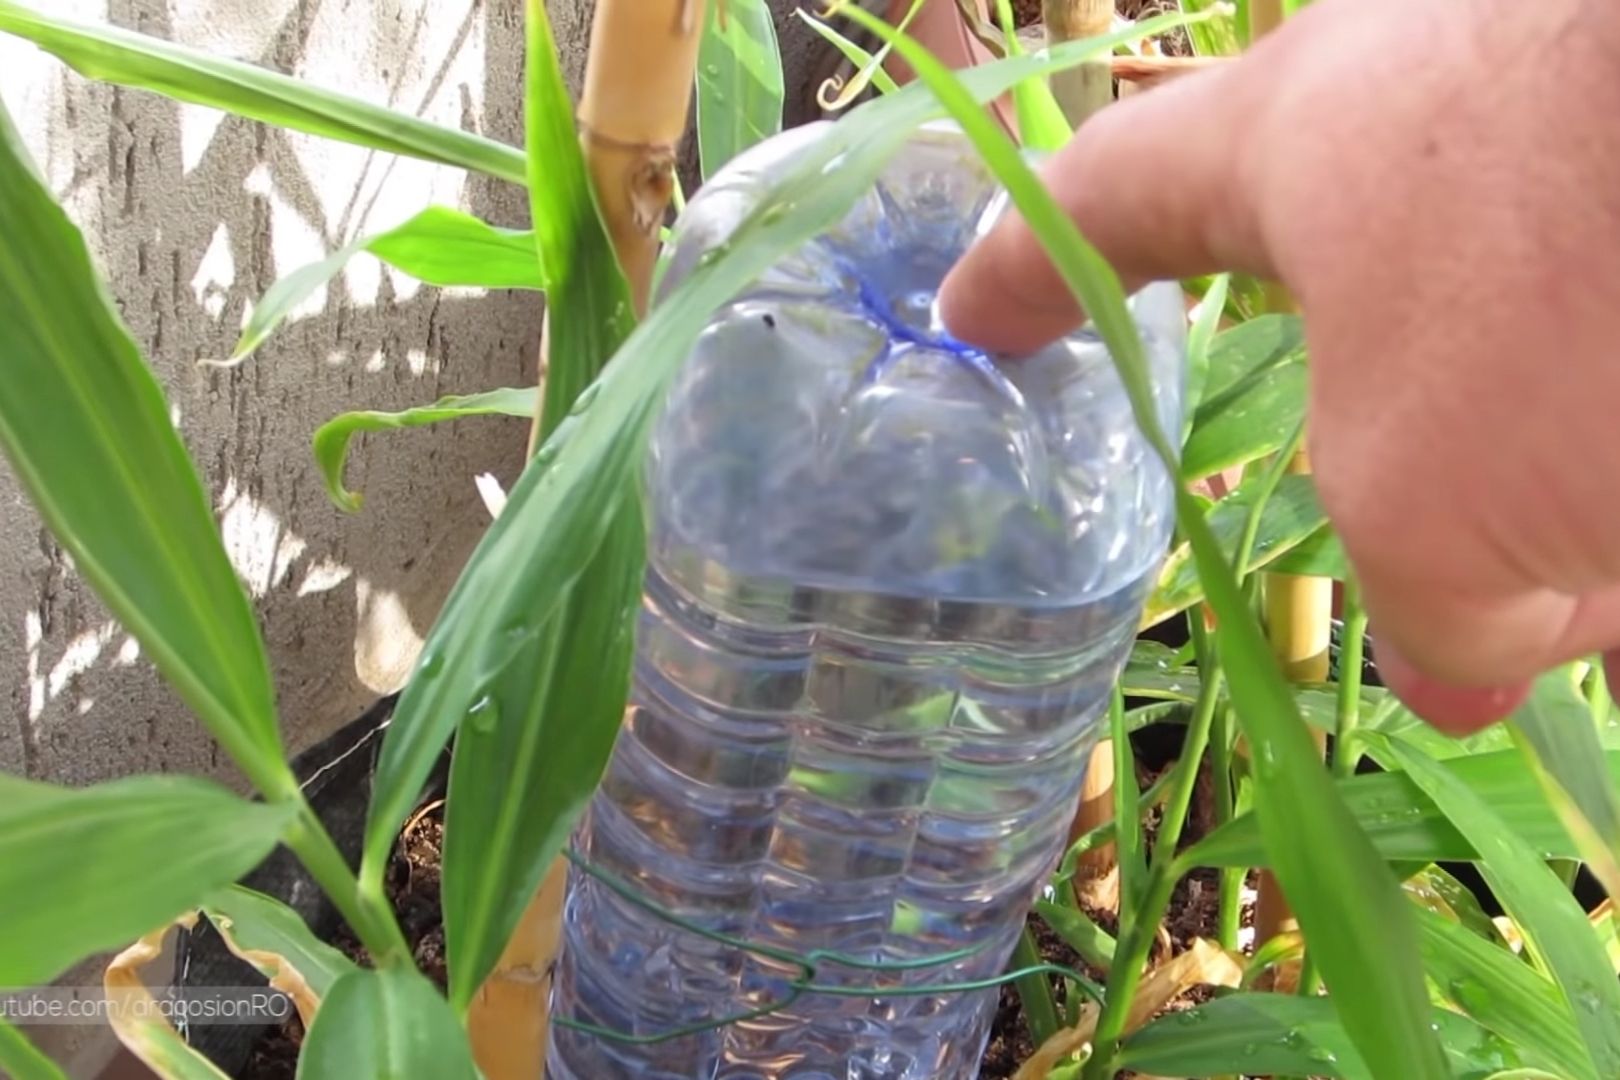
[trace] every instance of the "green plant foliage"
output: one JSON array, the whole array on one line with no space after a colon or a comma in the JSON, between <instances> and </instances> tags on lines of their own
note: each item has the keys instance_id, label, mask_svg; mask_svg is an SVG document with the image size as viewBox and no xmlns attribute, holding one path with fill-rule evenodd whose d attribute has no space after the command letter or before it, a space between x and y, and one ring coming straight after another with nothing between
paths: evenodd
<instances>
[{"instance_id":1,"label":"green plant foliage","mask_svg":"<svg viewBox=\"0 0 1620 1080\"><path fill-rule=\"evenodd\" d=\"M1163 1015L1126 1038L1115 1064L1146 1074L1195 1078L1229 1075L1339 1077L1349 1080L1362 1080L1380 1075L1369 1069L1337 1018L1329 999L1272 993L1232 993L1187 1010ZM1456 1075L1477 1077L1519 1064L1510 1050L1469 1019L1436 1008L1427 1013Z\"/></svg>"},{"instance_id":2,"label":"green plant foliage","mask_svg":"<svg viewBox=\"0 0 1620 1080\"><path fill-rule=\"evenodd\" d=\"M359 433L417 427L478 416L534 417L539 398L537 388L505 388L476 394L446 396L427 406L420 406L397 412L357 411L340 414L317 430L313 440L313 450L329 495L340 508L350 511L359 510L363 497L343 486L344 473L351 441Z\"/></svg>"},{"instance_id":3,"label":"green plant foliage","mask_svg":"<svg viewBox=\"0 0 1620 1080\"><path fill-rule=\"evenodd\" d=\"M1327 522L1310 476L1290 475L1281 478L1265 500L1246 571L1266 567L1320 530ZM1184 611L1203 600L1205 594L1189 544L1183 543L1175 548L1165 562L1158 583L1146 603L1144 625L1154 625ZM1207 521L1224 554L1231 558L1236 552L1257 493L1263 490L1263 477L1255 476L1215 504L1209 512Z\"/></svg>"},{"instance_id":4,"label":"green plant foliage","mask_svg":"<svg viewBox=\"0 0 1620 1080\"><path fill-rule=\"evenodd\" d=\"M900 87L881 66L876 64L874 55L867 51L834 28L813 16L800 6L794 13L821 37L832 45L859 70L868 70L874 87L882 94L895 93Z\"/></svg>"},{"instance_id":5,"label":"green plant foliage","mask_svg":"<svg viewBox=\"0 0 1620 1080\"><path fill-rule=\"evenodd\" d=\"M1241 52L1245 42L1248 21L1246 0L1240 0L1233 12L1190 26L1188 32L1197 53L1202 56L1230 56ZM1192 13L1202 13L1219 6L1218 0L1180 0L1181 11Z\"/></svg>"},{"instance_id":6,"label":"green plant foliage","mask_svg":"<svg viewBox=\"0 0 1620 1080\"><path fill-rule=\"evenodd\" d=\"M1488 885L1521 929L1529 946L1547 967L1573 1012L1575 1023L1600 1077L1620 1075L1620 988L1600 938L1563 883L1543 861L1546 857L1517 835L1496 804L1482 798L1442 765L1434 762L1401 740L1382 739L1385 751L1430 798L1479 852L1481 870Z\"/></svg>"},{"instance_id":7,"label":"green plant foliage","mask_svg":"<svg viewBox=\"0 0 1620 1080\"><path fill-rule=\"evenodd\" d=\"M1178 490L1178 521L1190 542L1218 620L1217 639L1232 687L1232 699L1255 760L1255 802L1268 852L1335 996L1341 1021L1375 1075L1438 1080L1450 1072L1427 1022L1427 1000L1415 954L1415 929L1396 882L1333 788L1287 685L1195 500ZM1158 425L1144 354L1117 275L1081 235L1003 133L957 80L919 46L895 36L879 20L846 7L866 28L885 35L973 140L1106 342L1145 436L1168 468L1175 469L1176 455ZM1088 1079L1099 1075L1123 1027L1125 1003L1117 1000L1118 983L1110 978L1111 1004L1105 1008L1097 1030L1099 1054L1087 1068ZM1388 946L1374 957L1357 943L1378 938Z\"/></svg>"},{"instance_id":8,"label":"green plant foliage","mask_svg":"<svg viewBox=\"0 0 1620 1080\"><path fill-rule=\"evenodd\" d=\"M1342 799L1385 859L1402 862L1473 861L1480 857L1472 841L1412 778L1400 772L1361 775L1337 782ZM1491 805L1507 824L1503 827L1545 858L1576 857L1576 847L1554 810L1548 806L1534 778L1525 770L1522 757L1512 750L1454 758L1434 765L1476 798ZM1229 866L1268 865L1253 815L1242 815L1213 831L1182 855L1190 865ZM1606 758L1611 778L1620 783L1620 752L1610 752ZM1361 735L1379 747L1388 736L1365 729Z\"/></svg>"},{"instance_id":9,"label":"green plant foliage","mask_svg":"<svg viewBox=\"0 0 1620 1080\"><path fill-rule=\"evenodd\" d=\"M696 75L697 130L702 171L705 177L713 176L725 163L750 147L781 130L784 94L782 67L771 8L764 0L728 0L723 4L709 4L704 35L701 41Z\"/></svg>"},{"instance_id":10,"label":"green plant foliage","mask_svg":"<svg viewBox=\"0 0 1620 1080\"><path fill-rule=\"evenodd\" d=\"M832 225L870 186L883 164L918 125L939 115L925 89L916 86L872 102L844 118L783 172L769 195L735 230L724 255L701 264L636 330L610 364L559 423L514 486L505 508L470 559L428 637L381 750L367 830L361 887L370 895L381 895L382 874L395 838L452 732L497 683L534 677L548 621L565 605L572 585L589 569L615 520L614 493L633 489L647 427L662 389L716 309L788 251ZM1126 33L979 68L963 77L978 100L989 101L1019 79L1091 58L1122 42L1175 24L1159 18ZM574 794L552 793L558 805L581 806L597 782L604 760L556 754L547 774ZM573 822L530 821L531 835L565 834ZM543 246L548 276L557 265ZM558 725L578 724L566 716L552 719ZM600 744L583 736L577 747Z\"/></svg>"},{"instance_id":11,"label":"green plant foliage","mask_svg":"<svg viewBox=\"0 0 1620 1080\"><path fill-rule=\"evenodd\" d=\"M1194 481L1279 451L1302 420L1306 406L1306 357L1302 325L1297 316L1269 315L1245 322L1216 336L1210 350L1208 375L1193 413L1192 428L1183 452L1180 469L1185 480Z\"/></svg>"},{"instance_id":12,"label":"green plant foliage","mask_svg":"<svg viewBox=\"0 0 1620 1080\"><path fill-rule=\"evenodd\" d=\"M466 1035L436 988L415 970L395 966L378 970L360 968L342 977L326 996L302 1047L297 1074L299 1080L480 1080Z\"/></svg>"},{"instance_id":13,"label":"green plant foliage","mask_svg":"<svg viewBox=\"0 0 1620 1080\"><path fill-rule=\"evenodd\" d=\"M14 1080L67 1080L66 1074L40 1052L14 1027L0 1019L0 1071Z\"/></svg>"},{"instance_id":14,"label":"green plant foliage","mask_svg":"<svg viewBox=\"0 0 1620 1080\"><path fill-rule=\"evenodd\" d=\"M1581 1040L1569 1008L1555 984L1510 951L1437 914L1421 910L1418 916L1425 966L1433 985L1444 1000L1516 1048L1526 1065L1550 1067L1569 1080L1597 1080L1591 1059L1582 1051Z\"/></svg>"},{"instance_id":15,"label":"green plant foliage","mask_svg":"<svg viewBox=\"0 0 1620 1080\"><path fill-rule=\"evenodd\" d=\"M532 232L496 228L471 215L450 208L432 206L396 228L346 246L318 262L298 268L274 283L253 309L246 326L227 363L237 363L255 351L309 295L339 274L353 256L364 251L409 275L433 286L541 290L544 282Z\"/></svg>"},{"instance_id":16,"label":"green plant foliage","mask_svg":"<svg viewBox=\"0 0 1620 1080\"><path fill-rule=\"evenodd\" d=\"M296 814L291 805L253 803L205 781L174 777L139 777L82 789L61 788L0 774L0 923L6 927L6 947L0 951L0 987L27 987L50 982L83 958L116 948L166 923L257 865L285 835ZM51 882L48 902L40 898L41 882Z\"/></svg>"},{"instance_id":17,"label":"green plant foliage","mask_svg":"<svg viewBox=\"0 0 1620 1080\"><path fill-rule=\"evenodd\" d=\"M221 935L227 938L237 952L279 958L282 964L296 971L317 997L324 997L339 979L357 969L354 963L340 951L316 938L298 914L276 899L239 885L235 885L213 892L200 906ZM252 964L266 977L276 976L278 966L255 959Z\"/></svg>"},{"instance_id":18,"label":"green plant foliage","mask_svg":"<svg viewBox=\"0 0 1620 1080\"><path fill-rule=\"evenodd\" d=\"M1194 411L1203 398L1210 374L1211 350L1226 308L1231 286L1231 275L1221 274L1213 277L1203 289L1197 316L1190 329L1187 344L1185 400L1188 404L1183 425L1182 440L1183 446L1193 429Z\"/></svg>"},{"instance_id":19,"label":"green plant foliage","mask_svg":"<svg viewBox=\"0 0 1620 1080\"><path fill-rule=\"evenodd\" d=\"M1014 86L1012 91L1021 144L1033 150L1047 152L1056 150L1069 140L1073 131L1046 78L1027 79ZM1024 51L1017 37L1014 15L1010 0L996 0L996 14L1003 36L1005 54L1011 56L1023 55Z\"/></svg>"},{"instance_id":20,"label":"green plant foliage","mask_svg":"<svg viewBox=\"0 0 1620 1080\"><path fill-rule=\"evenodd\" d=\"M1604 768L1604 735L1613 735L1613 709L1605 719L1603 733L1593 724L1590 704L1578 691L1571 672L1567 669L1541 678L1529 701L1514 714L1513 727L1549 801L1559 812L1583 857L1611 896L1620 895L1620 792Z\"/></svg>"},{"instance_id":21,"label":"green plant foliage","mask_svg":"<svg viewBox=\"0 0 1620 1080\"><path fill-rule=\"evenodd\" d=\"M0 0L0 30L27 39L52 53L89 78L156 92L176 100L213 107L258 121L383 151L464 168L523 185L527 180L521 151L475 134L426 122L403 113L310 85L301 80L116 27L87 24L7 0Z\"/></svg>"},{"instance_id":22,"label":"green plant foliage","mask_svg":"<svg viewBox=\"0 0 1620 1080\"><path fill-rule=\"evenodd\" d=\"M260 791L281 797L297 789L281 748L268 665L252 610L225 552L206 494L175 428L161 392L96 276L83 239L34 172L8 116L0 107L0 348L0 445L35 505L81 574Z\"/></svg>"},{"instance_id":23,"label":"green plant foliage","mask_svg":"<svg viewBox=\"0 0 1620 1080\"><path fill-rule=\"evenodd\" d=\"M638 608L645 542L636 488L627 484L592 496L606 515L607 529L581 573L563 587L555 614L523 632L532 638L526 664L516 664L488 683L458 731L448 801L443 890L452 1004L463 1010L496 962L589 796L609 754L628 691L634 611ZM573 394L590 386L632 327L625 282L597 213L544 12L536 0L528 6L529 59L526 107L534 214L548 216L538 233L554 292L548 324L552 341L540 433L548 434L563 411L581 412L590 400ZM573 179L542 192L543 174Z\"/></svg>"}]
</instances>

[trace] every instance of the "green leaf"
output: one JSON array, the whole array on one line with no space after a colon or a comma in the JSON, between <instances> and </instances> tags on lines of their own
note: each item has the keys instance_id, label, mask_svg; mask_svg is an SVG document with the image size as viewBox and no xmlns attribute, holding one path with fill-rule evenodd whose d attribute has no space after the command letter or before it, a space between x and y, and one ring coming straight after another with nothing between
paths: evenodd
<instances>
[{"instance_id":1,"label":"green leaf","mask_svg":"<svg viewBox=\"0 0 1620 1080\"><path fill-rule=\"evenodd\" d=\"M350 442L359 433L417 427L476 416L534 417L539 394L536 388L506 388L474 394L446 396L430 405L414 407L400 412L358 411L341 414L317 429L313 441L313 449L330 497L341 508L348 511L358 510L362 504L362 497L344 487L343 478Z\"/></svg>"},{"instance_id":2,"label":"green leaf","mask_svg":"<svg viewBox=\"0 0 1620 1080\"><path fill-rule=\"evenodd\" d=\"M1448 1065L1426 1020L1427 999L1415 953L1416 932L1397 883L1337 795L1280 670L1194 497L1177 489L1177 521L1189 539L1217 619L1218 646L1230 680L1234 707L1251 747L1255 769L1255 801L1267 847L1285 891L1334 996L1342 1022L1375 1076L1430 1080L1449 1077ZM913 41L891 37L896 48L972 139L1107 344L1144 436L1168 469L1175 470L1176 455L1159 424L1144 351L1117 275L1087 242L1005 135L949 71ZM1124 1003L1117 1003L1099 1020L1100 1062L1112 1053L1109 1025L1122 1023ZM891 33L879 19L847 5L843 10L873 32ZM1385 946L1374 956L1361 944L1375 939Z\"/></svg>"},{"instance_id":3,"label":"green leaf","mask_svg":"<svg viewBox=\"0 0 1620 1080\"><path fill-rule=\"evenodd\" d=\"M111 26L87 24L4 0L0 0L0 30L28 39L92 79L153 91L177 100L213 107L266 123L392 153L465 168L519 184L527 182L522 152L476 134L438 125L261 68Z\"/></svg>"},{"instance_id":4,"label":"green leaf","mask_svg":"<svg viewBox=\"0 0 1620 1080\"><path fill-rule=\"evenodd\" d=\"M432 206L396 228L346 246L322 260L297 269L277 280L254 307L242 334L226 364L238 363L254 352L309 295L335 277L355 254L365 251L409 275L434 286L541 290L545 286L532 232L496 228L471 215L449 208Z\"/></svg>"},{"instance_id":5,"label":"green leaf","mask_svg":"<svg viewBox=\"0 0 1620 1080\"><path fill-rule=\"evenodd\" d=\"M0 1073L16 1080L67 1080L66 1074L36 1048L14 1027L0 1018Z\"/></svg>"},{"instance_id":6,"label":"green leaf","mask_svg":"<svg viewBox=\"0 0 1620 1080\"><path fill-rule=\"evenodd\" d=\"M1182 456L1181 473L1186 480L1193 481L1254 460L1281 449L1305 414L1307 377L1303 329L1297 316L1270 315L1252 320L1217 335L1211 348L1209 373Z\"/></svg>"},{"instance_id":7,"label":"green leaf","mask_svg":"<svg viewBox=\"0 0 1620 1080\"><path fill-rule=\"evenodd\" d=\"M1442 998L1518 1049L1525 1064L1548 1066L1570 1080L1597 1080L1591 1061L1583 1051L1572 1014L1556 985L1514 954L1458 924L1431 912L1419 911L1418 920L1426 970Z\"/></svg>"},{"instance_id":8,"label":"green leaf","mask_svg":"<svg viewBox=\"0 0 1620 1080\"><path fill-rule=\"evenodd\" d=\"M1190 26L1188 32L1197 54L1201 56L1235 56L1243 50L1244 42L1240 36L1239 27L1247 27L1246 0L1240 0L1237 16L1227 14ZM1216 6L1216 0L1181 0L1180 7L1184 12L1199 13Z\"/></svg>"},{"instance_id":9,"label":"green leaf","mask_svg":"<svg viewBox=\"0 0 1620 1080\"><path fill-rule=\"evenodd\" d=\"M701 166L705 178L712 177L727 162L750 147L781 130L784 94L783 75L772 10L764 0L728 0L723 4L709 4L704 35L700 43L696 76L697 124Z\"/></svg>"},{"instance_id":10,"label":"green leaf","mask_svg":"<svg viewBox=\"0 0 1620 1080\"><path fill-rule=\"evenodd\" d=\"M1282 554L1269 569L1276 573L1329 578L1345 582L1350 576L1350 567L1340 539L1330 526L1325 526L1290 550Z\"/></svg>"},{"instance_id":11,"label":"green leaf","mask_svg":"<svg viewBox=\"0 0 1620 1080\"><path fill-rule=\"evenodd\" d=\"M261 974L274 981L295 975L319 998L324 998L340 978L358 969L341 951L316 938L298 914L276 899L237 884L212 893L200 906L234 953L250 962Z\"/></svg>"},{"instance_id":12,"label":"green leaf","mask_svg":"<svg viewBox=\"0 0 1620 1080\"><path fill-rule=\"evenodd\" d=\"M517 678L541 656L543 630L602 547L616 509L604 493L634 490L648 426L664 387L716 310L780 258L837 221L871 185L885 162L918 125L938 115L923 87L911 87L861 106L804 148L753 211L737 224L725 257L700 264L642 323L574 409L566 414L511 490L506 507L476 549L431 630L382 745L367 826L361 888L378 897L392 844L450 735L496 681ZM1052 50L1049 54L985 64L964 75L978 101L992 100L1020 78L1078 63L1143 33L1156 33L1174 20L1154 19L1131 32Z\"/></svg>"},{"instance_id":13,"label":"green leaf","mask_svg":"<svg viewBox=\"0 0 1620 1080\"><path fill-rule=\"evenodd\" d=\"M593 491L574 512L603 515L608 527L578 574L560 583L554 613L517 627L525 662L513 663L485 681L459 729L451 774L443 887L452 1003L463 1011L495 964L595 786L613 745L628 689L633 621L639 602L645 544L636 486L627 482ZM596 211L543 8L534 0L528 6L529 84L526 104L531 153L532 197L546 264L553 272L553 303L548 316L550 342L542 434L566 414L586 410L590 399L574 395L591 384L633 326L626 285ZM541 176L566 178L563 185L540 184Z\"/></svg>"},{"instance_id":14,"label":"green leaf","mask_svg":"<svg viewBox=\"0 0 1620 1080\"><path fill-rule=\"evenodd\" d=\"M1529 760L1530 767L1554 808L1558 811L1587 864L1611 896L1620 895L1620 794L1604 767L1602 739L1592 720L1591 707L1576 686L1572 671L1567 668L1541 677L1530 699L1513 715L1512 726Z\"/></svg>"},{"instance_id":15,"label":"green leaf","mask_svg":"<svg viewBox=\"0 0 1620 1080\"><path fill-rule=\"evenodd\" d=\"M297 1080L479 1080L467 1036L437 989L414 969L393 967L379 970L359 969L341 978L327 995L303 1045L297 1069Z\"/></svg>"},{"instance_id":16,"label":"green leaf","mask_svg":"<svg viewBox=\"0 0 1620 1080\"><path fill-rule=\"evenodd\" d=\"M1047 79L1033 78L1018 83L1012 90L1020 140L1025 147L1040 151L1056 151L1073 136L1073 130ZM996 0L996 14L1003 36L1004 47L1008 56L1021 55L1025 51L1017 35L1014 14L1010 0Z\"/></svg>"},{"instance_id":17,"label":"green leaf","mask_svg":"<svg viewBox=\"0 0 1620 1080\"><path fill-rule=\"evenodd\" d=\"M122 946L162 925L257 865L273 848L295 817L293 805L251 803L216 785L179 777L142 777L81 789L57 788L0 774L0 922L5 928L5 948L0 951L0 987L24 987L48 983L84 957ZM40 899L48 885L48 902Z\"/></svg>"},{"instance_id":18,"label":"green leaf","mask_svg":"<svg viewBox=\"0 0 1620 1080\"><path fill-rule=\"evenodd\" d=\"M1327 520L1317 496L1313 479L1306 475L1288 475L1281 478L1263 506L1247 570L1266 567L1324 526ZM1146 605L1141 625L1153 626L1203 601L1204 591L1190 546L1184 542L1172 551L1164 565L1157 584ZM1214 505L1206 518L1224 554L1230 559L1238 548L1250 510L1258 494L1265 489L1264 477L1254 476Z\"/></svg>"},{"instance_id":19,"label":"green leaf","mask_svg":"<svg viewBox=\"0 0 1620 1080\"><path fill-rule=\"evenodd\" d=\"M821 37L832 45L859 70L870 70L872 84L882 95L897 92L899 87L892 77L879 65L875 65L875 56L834 28L810 15L803 7L797 7L794 13Z\"/></svg>"},{"instance_id":20,"label":"green leaf","mask_svg":"<svg viewBox=\"0 0 1620 1080\"><path fill-rule=\"evenodd\" d=\"M1037 900L1033 910L1056 934L1088 963L1105 971L1112 965L1117 943L1115 939L1081 911L1045 900Z\"/></svg>"},{"instance_id":21,"label":"green leaf","mask_svg":"<svg viewBox=\"0 0 1620 1080\"><path fill-rule=\"evenodd\" d=\"M1351 1080L1375 1077L1336 1017L1332 1001L1325 998L1269 993L1231 993L1185 1011L1169 1013L1149 1023L1126 1039L1114 1064L1146 1074L1195 1078L1225 1075L1340 1077ZM1517 1064L1475 1023L1442 1009L1427 1010L1450 1062L1461 1076L1477 1076Z\"/></svg>"},{"instance_id":22,"label":"green leaf","mask_svg":"<svg viewBox=\"0 0 1620 1080\"><path fill-rule=\"evenodd\" d=\"M486 979L590 798L614 745L629 688L635 618L640 605L645 542L639 501L634 490L619 495L620 510L599 551L541 634L531 670L494 682L457 734L450 782L442 890L453 1005L463 1010Z\"/></svg>"},{"instance_id":23,"label":"green leaf","mask_svg":"<svg viewBox=\"0 0 1620 1080\"><path fill-rule=\"evenodd\" d=\"M1184 399L1193 405L1184 421L1181 441L1184 445L1193 428L1193 411L1202 400L1210 374L1212 345L1226 307L1231 284L1231 275L1223 273L1212 278L1203 292L1197 316L1189 332L1187 347L1187 380Z\"/></svg>"},{"instance_id":24,"label":"green leaf","mask_svg":"<svg viewBox=\"0 0 1620 1080\"><path fill-rule=\"evenodd\" d=\"M1393 862L1472 862L1480 857L1475 846L1413 779L1401 772L1361 775L1336 782L1342 799L1383 857ZM1495 808L1519 840L1544 858L1575 857L1575 844L1514 751L1453 758L1436 764L1477 798ZM1254 816L1247 813L1216 829L1180 856L1190 864L1212 866L1268 865ZM1620 752L1607 755L1610 774L1620 780ZM1371 732L1363 734L1371 740L1382 736Z\"/></svg>"},{"instance_id":25,"label":"green leaf","mask_svg":"<svg viewBox=\"0 0 1620 1080\"><path fill-rule=\"evenodd\" d=\"M1506 947L1507 942L1496 925L1483 909L1477 896L1457 878L1435 863L1402 875L1404 890L1415 903L1436 913L1490 942Z\"/></svg>"},{"instance_id":26,"label":"green leaf","mask_svg":"<svg viewBox=\"0 0 1620 1080\"><path fill-rule=\"evenodd\" d=\"M1480 853L1482 873L1494 893L1548 967L1573 1012L1575 1022L1600 1077L1620 1076L1620 985L1608 963L1603 943L1570 893L1544 861L1544 857L1516 834L1498 805L1483 799L1443 766L1425 757L1400 740L1387 740L1387 750Z\"/></svg>"},{"instance_id":27,"label":"green leaf","mask_svg":"<svg viewBox=\"0 0 1620 1080\"><path fill-rule=\"evenodd\" d=\"M22 484L83 577L260 791L272 796L295 794L298 787L282 753L269 670L253 612L225 552L204 488L176 432L163 395L95 274L85 243L34 172L10 119L0 107L0 356L0 443Z\"/></svg>"},{"instance_id":28,"label":"green leaf","mask_svg":"<svg viewBox=\"0 0 1620 1080\"><path fill-rule=\"evenodd\" d=\"M552 433L636 325L629 288L597 209L592 184L580 146L573 105L562 75L544 4L539 0L526 0L527 51L525 113L531 216L548 288L548 365L538 434L542 440Z\"/></svg>"}]
</instances>

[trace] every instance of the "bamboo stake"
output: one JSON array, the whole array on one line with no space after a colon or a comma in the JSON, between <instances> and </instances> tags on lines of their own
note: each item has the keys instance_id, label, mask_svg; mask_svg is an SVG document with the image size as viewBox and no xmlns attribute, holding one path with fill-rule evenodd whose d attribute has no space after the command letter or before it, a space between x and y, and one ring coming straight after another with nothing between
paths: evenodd
<instances>
[{"instance_id":1,"label":"bamboo stake","mask_svg":"<svg viewBox=\"0 0 1620 1080\"><path fill-rule=\"evenodd\" d=\"M1093 751L1083 779L1078 813L1071 828L1070 843L1113 819L1117 772L1113 740L1104 738ZM1071 125L1076 126L1113 100L1113 77L1109 64L1088 64L1051 77L1054 93ZM1079 859L1073 884L1078 901L1095 910L1117 910L1120 904L1117 847L1112 841L1089 850ZM1049 38L1053 43L1106 33L1113 23L1113 0L1046 0L1044 12ZM1123 89L1126 95L1138 89L1133 85Z\"/></svg>"},{"instance_id":2,"label":"bamboo stake","mask_svg":"<svg viewBox=\"0 0 1620 1080\"><path fill-rule=\"evenodd\" d=\"M1263 579L1268 632L1275 653L1287 677L1294 682L1325 682L1329 676L1333 583L1332 579L1268 573ZM1255 941L1263 942L1282 932L1298 929L1276 879L1270 872L1261 872L1256 909ZM1250 7L1250 32L1251 42L1280 27L1286 16L1283 0L1252 0ZM1267 289L1269 306L1274 311L1297 310L1293 298L1279 285ZM1309 474L1309 457L1302 449L1288 468L1292 474ZM1325 735L1315 733L1319 751L1325 752Z\"/></svg>"},{"instance_id":3,"label":"bamboo stake","mask_svg":"<svg viewBox=\"0 0 1620 1080\"><path fill-rule=\"evenodd\" d=\"M1114 100L1112 66L1105 60L1086 64L1051 75L1051 85L1060 106L1072 126L1076 127ZM1114 22L1114 0L1043 0L1043 17L1049 42L1053 44L1093 37L1108 33Z\"/></svg>"},{"instance_id":4,"label":"bamboo stake","mask_svg":"<svg viewBox=\"0 0 1620 1080\"><path fill-rule=\"evenodd\" d=\"M645 311L659 244L659 232L673 192L677 149L685 131L705 13L705 0L597 0L582 98L577 112L584 155L604 224L627 279L638 316ZM476 1061L485 1080L530 1080L543 1075L552 971L560 939L566 879L566 860L554 861L496 967L470 1005L467 1025ZM547 370L550 315L548 310L540 342L540 372Z\"/></svg>"}]
</instances>

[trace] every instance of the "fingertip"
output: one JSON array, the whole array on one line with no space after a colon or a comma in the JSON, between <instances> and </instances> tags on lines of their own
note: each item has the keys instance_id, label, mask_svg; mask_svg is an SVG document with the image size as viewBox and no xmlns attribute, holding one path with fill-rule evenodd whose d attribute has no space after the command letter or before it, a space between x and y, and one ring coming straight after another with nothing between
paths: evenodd
<instances>
[{"instance_id":1,"label":"fingertip","mask_svg":"<svg viewBox=\"0 0 1620 1080\"><path fill-rule=\"evenodd\" d=\"M1030 278L1050 268L1033 236L1021 237L1014 234L1015 230L1029 231L1020 219L1001 222L968 251L946 275L939 292L939 312L947 332L959 340L993 353L1016 356L1032 354L1080 325L1083 316L1062 286L1038 291L1030 288ZM1035 302L1037 295L1059 297L1056 307ZM1010 259L1018 265L1007 266Z\"/></svg>"},{"instance_id":2,"label":"fingertip","mask_svg":"<svg viewBox=\"0 0 1620 1080\"><path fill-rule=\"evenodd\" d=\"M1523 682L1493 687L1460 687L1427 676L1397 652L1381 646L1378 659L1378 671L1386 685L1415 714L1440 731L1455 737L1471 735L1506 719L1528 698L1531 683Z\"/></svg>"}]
</instances>

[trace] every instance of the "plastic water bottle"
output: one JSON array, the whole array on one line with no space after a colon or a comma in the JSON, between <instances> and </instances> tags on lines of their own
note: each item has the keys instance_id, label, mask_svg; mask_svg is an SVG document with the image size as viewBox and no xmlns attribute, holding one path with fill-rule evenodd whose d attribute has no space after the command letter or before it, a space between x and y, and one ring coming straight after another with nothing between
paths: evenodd
<instances>
[{"instance_id":1,"label":"plastic water bottle","mask_svg":"<svg viewBox=\"0 0 1620 1080\"><path fill-rule=\"evenodd\" d=\"M922 129L841 225L782 262L714 318L674 383L647 460L650 544L631 706L605 778L574 840L578 856L664 914L655 914L595 876L572 871L553 1015L644 1040L721 1021L783 1001L803 972L790 958L818 951L813 984L843 993L807 992L782 1008L666 1041L640 1043L554 1025L547 1074L553 1080L970 1080L977 1075L998 992L948 989L1002 973L1029 912L1060 856L1090 751L1106 727L1106 705L1172 528L1170 480L1141 438L1105 347L1086 330L1027 359L990 358L949 338L936 315L935 292L947 268L1005 206L997 184L954 128ZM695 197L678 227L667 285L723 240L779 167L821 129L784 133L734 162ZM1186 321L1177 286L1160 284L1135 296L1166 430L1178 430ZM749 951L690 930L690 926L749 941Z\"/></svg>"}]
</instances>

